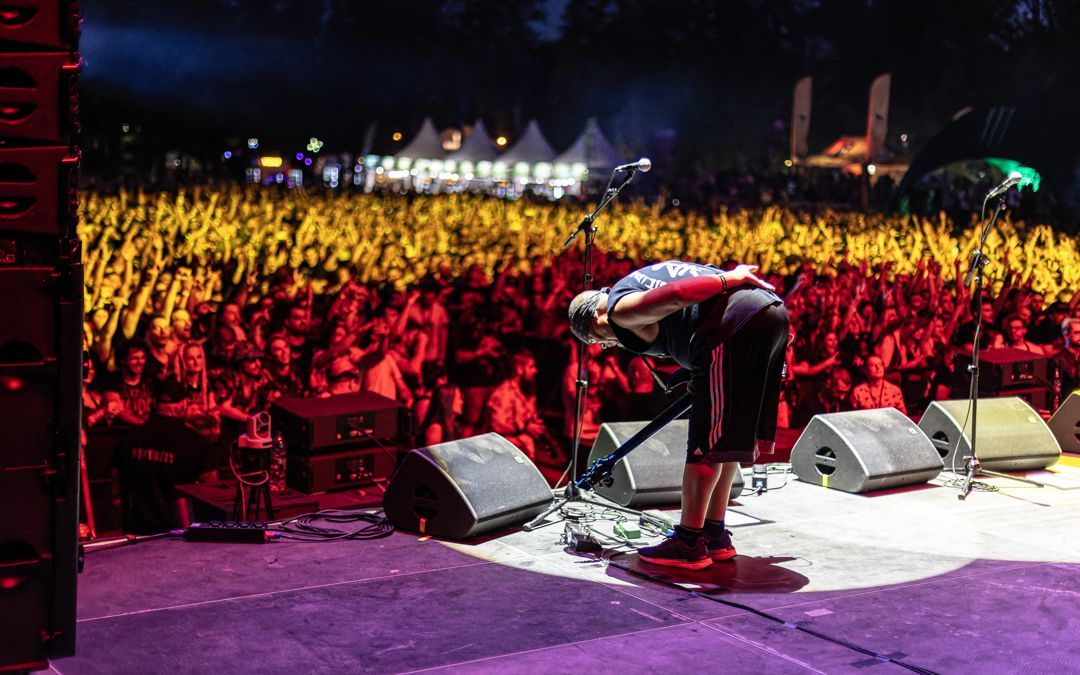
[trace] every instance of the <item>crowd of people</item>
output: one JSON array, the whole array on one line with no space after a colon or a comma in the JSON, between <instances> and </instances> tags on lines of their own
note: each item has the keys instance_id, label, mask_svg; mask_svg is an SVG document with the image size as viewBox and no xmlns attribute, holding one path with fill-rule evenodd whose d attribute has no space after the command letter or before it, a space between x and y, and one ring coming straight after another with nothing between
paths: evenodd
<instances>
[{"instance_id":1,"label":"crowd of people","mask_svg":"<svg viewBox=\"0 0 1080 675\"><path fill-rule=\"evenodd\" d=\"M232 186L157 192L85 193L79 223L85 267L86 346L91 362L84 393L84 422L89 433L104 426L139 426L156 414L181 419L210 442L225 449L251 416L282 397L324 396L366 390L397 400L410 410L412 441L419 446L495 430L538 461L562 461L573 426L573 400L578 368L565 310L584 277L580 244L564 253L562 242L580 219L579 205L510 201L467 195L420 196L338 193ZM1054 359L1065 393L1079 384L1080 322L1068 323L1079 311L1080 252L1072 240L1049 227L1004 219L987 240L986 294L976 299L963 284L977 224L947 219L816 210L811 215L777 206L756 209L684 211L664 200L618 204L598 220L594 276L602 286L646 262L677 258L728 266L733 261L758 264L761 275L784 297L793 325L779 424L798 428L819 412L894 406L910 414L957 391L956 357L971 352L975 307L984 316L982 347L1012 347ZM664 400L657 382L667 365L591 346L583 439L588 445L602 422L650 418Z\"/></svg>"}]
</instances>

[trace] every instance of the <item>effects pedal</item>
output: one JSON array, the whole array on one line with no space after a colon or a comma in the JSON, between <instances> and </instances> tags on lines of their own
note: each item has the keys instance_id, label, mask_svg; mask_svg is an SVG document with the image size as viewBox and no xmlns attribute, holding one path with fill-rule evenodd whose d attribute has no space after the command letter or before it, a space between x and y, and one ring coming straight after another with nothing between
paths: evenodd
<instances>
[{"instance_id":1,"label":"effects pedal","mask_svg":"<svg viewBox=\"0 0 1080 675\"><path fill-rule=\"evenodd\" d=\"M185 541L198 542L235 543L264 543L278 537L277 533L268 530L265 524L261 522L231 521L215 521L192 523L184 532Z\"/></svg>"},{"instance_id":2,"label":"effects pedal","mask_svg":"<svg viewBox=\"0 0 1080 675\"><path fill-rule=\"evenodd\" d=\"M639 539L641 536L641 530L637 523L626 521L616 523L613 529L616 535L621 536L627 539Z\"/></svg>"},{"instance_id":3,"label":"effects pedal","mask_svg":"<svg viewBox=\"0 0 1080 675\"><path fill-rule=\"evenodd\" d=\"M564 542L567 546L577 552L584 553L600 553L602 550L602 546L590 532L583 528L570 522L567 522L564 531Z\"/></svg>"}]
</instances>

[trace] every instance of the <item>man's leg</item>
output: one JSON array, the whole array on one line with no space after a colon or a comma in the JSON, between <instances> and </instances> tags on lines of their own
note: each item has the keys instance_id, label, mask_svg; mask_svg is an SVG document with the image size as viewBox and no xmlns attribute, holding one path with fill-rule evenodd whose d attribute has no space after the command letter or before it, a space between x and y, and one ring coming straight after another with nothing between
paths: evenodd
<instances>
[{"instance_id":1,"label":"man's leg","mask_svg":"<svg viewBox=\"0 0 1080 675\"><path fill-rule=\"evenodd\" d=\"M684 470L682 485L682 510L680 523L685 527L696 529L702 529L707 513L711 512L710 502L719 485L724 482L724 469L728 463L699 463L686 463ZM727 476L727 486L729 490L734 474Z\"/></svg>"},{"instance_id":2,"label":"man's leg","mask_svg":"<svg viewBox=\"0 0 1080 675\"><path fill-rule=\"evenodd\" d=\"M711 497L724 472L724 464L689 462L684 467L682 490L682 512L680 524L675 527L675 534L657 545L643 548L638 551L639 560L652 564L689 569L701 569L712 564L704 532L705 518Z\"/></svg>"},{"instance_id":3,"label":"man's leg","mask_svg":"<svg viewBox=\"0 0 1080 675\"><path fill-rule=\"evenodd\" d=\"M722 472L711 495L706 513L704 517L711 521L724 522L732 484L739 469L739 462L726 462L717 466L722 467Z\"/></svg>"}]
</instances>

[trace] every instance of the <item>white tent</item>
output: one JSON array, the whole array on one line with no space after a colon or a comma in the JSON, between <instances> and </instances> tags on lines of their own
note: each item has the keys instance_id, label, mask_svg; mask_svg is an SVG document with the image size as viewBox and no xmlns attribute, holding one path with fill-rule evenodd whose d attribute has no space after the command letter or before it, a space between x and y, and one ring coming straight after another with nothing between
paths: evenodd
<instances>
[{"instance_id":1,"label":"white tent","mask_svg":"<svg viewBox=\"0 0 1080 675\"><path fill-rule=\"evenodd\" d=\"M488 134L482 120L477 119L472 131L463 141L460 148L446 157L447 160L457 162L470 162L493 161L498 155L498 148Z\"/></svg>"},{"instance_id":2,"label":"white tent","mask_svg":"<svg viewBox=\"0 0 1080 675\"><path fill-rule=\"evenodd\" d=\"M395 155L400 158L421 159L435 159L442 158L445 154L438 134L430 117L425 117L421 126L415 137L406 147Z\"/></svg>"},{"instance_id":3,"label":"white tent","mask_svg":"<svg viewBox=\"0 0 1080 675\"><path fill-rule=\"evenodd\" d=\"M566 150L554 159L555 164L583 165L590 171L597 171L610 170L622 163L622 159L604 136L595 118L589 118L584 129L575 142Z\"/></svg>"},{"instance_id":4,"label":"white tent","mask_svg":"<svg viewBox=\"0 0 1080 675\"><path fill-rule=\"evenodd\" d=\"M500 161L510 165L520 162L532 164L544 162L552 162L557 154L543 135L535 119L529 122L525 132L522 136L513 146L500 156Z\"/></svg>"}]
</instances>

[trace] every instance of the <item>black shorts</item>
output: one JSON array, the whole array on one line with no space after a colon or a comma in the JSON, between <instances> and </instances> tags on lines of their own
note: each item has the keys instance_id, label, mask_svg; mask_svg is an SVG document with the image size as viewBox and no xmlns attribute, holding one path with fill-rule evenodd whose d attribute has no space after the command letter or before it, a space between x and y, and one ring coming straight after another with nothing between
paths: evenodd
<instances>
[{"instance_id":1,"label":"black shorts","mask_svg":"<svg viewBox=\"0 0 1080 675\"><path fill-rule=\"evenodd\" d=\"M687 463L753 462L756 458L757 441L773 442L775 438L780 388L789 328L788 314L782 304L774 304L760 311L735 333L724 340L710 340L703 334L695 350L692 366L692 407L690 415L687 453Z\"/></svg>"}]
</instances>

